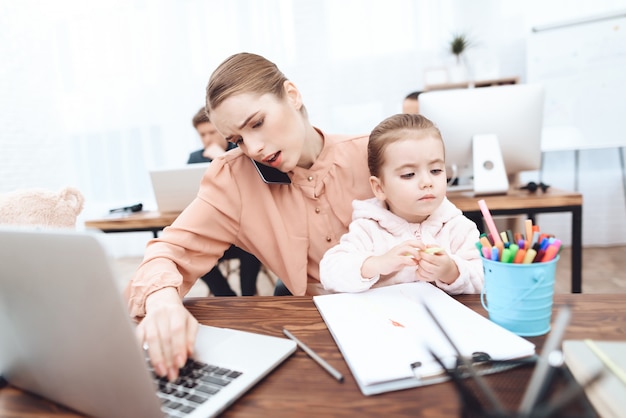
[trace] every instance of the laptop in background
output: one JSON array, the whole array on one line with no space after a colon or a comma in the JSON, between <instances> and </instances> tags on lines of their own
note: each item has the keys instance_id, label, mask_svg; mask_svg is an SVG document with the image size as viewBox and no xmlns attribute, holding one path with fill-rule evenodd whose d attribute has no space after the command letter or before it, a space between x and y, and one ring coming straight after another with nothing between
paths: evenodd
<instances>
[{"instance_id":1,"label":"laptop in background","mask_svg":"<svg viewBox=\"0 0 626 418\"><path fill-rule=\"evenodd\" d=\"M181 212L190 204L197 195L200 183L203 175L210 163L198 163L172 168L151 169L149 172L153 190L159 212Z\"/></svg>"},{"instance_id":2,"label":"laptop in background","mask_svg":"<svg viewBox=\"0 0 626 418\"><path fill-rule=\"evenodd\" d=\"M5 379L15 386L45 397L84 414L101 417L141 417L168 416L209 417L219 414L295 351L297 345L289 339L216 327L200 326L193 360L215 366L218 377L205 377L203 381L188 388L178 389L152 376L145 353L134 337L134 327L114 279L108 256L95 235L86 232L0 228L0 345L0 369ZM189 391L185 405L178 401L179 393ZM165 405L179 404L169 415L164 412ZM199 402L208 392L213 392L206 401ZM171 393L163 394L164 385Z\"/></svg>"}]
</instances>

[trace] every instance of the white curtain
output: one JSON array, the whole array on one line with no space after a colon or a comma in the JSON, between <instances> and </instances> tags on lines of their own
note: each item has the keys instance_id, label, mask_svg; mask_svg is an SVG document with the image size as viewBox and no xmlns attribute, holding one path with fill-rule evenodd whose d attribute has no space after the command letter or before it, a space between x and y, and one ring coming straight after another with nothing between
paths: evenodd
<instances>
[{"instance_id":1,"label":"white curtain","mask_svg":"<svg viewBox=\"0 0 626 418\"><path fill-rule=\"evenodd\" d=\"M417 46L430 43L432 27L424 27L425 39L419 37L421 9L428 7L408 0L385 2L368 1L216 0L210 1L176 0L39 1L1 2L2 98L0 102L3 150L0 191L24 187L56 187L68 183L79 187L87 197L86 212L99 213L106 208L141 201L150 206L154 202L147 172L149 168L185 164L188 153L201 146L190 119L204 103L204 90L211 71L228 55L241 51L257 52L273 60L302 90L313 122L328 131L367 132L380 119L397 111L403 94L420 87L419 63L416 57ZM391 83L386 74L402 74L403 83Z\"/></svg>"}]
</instances>

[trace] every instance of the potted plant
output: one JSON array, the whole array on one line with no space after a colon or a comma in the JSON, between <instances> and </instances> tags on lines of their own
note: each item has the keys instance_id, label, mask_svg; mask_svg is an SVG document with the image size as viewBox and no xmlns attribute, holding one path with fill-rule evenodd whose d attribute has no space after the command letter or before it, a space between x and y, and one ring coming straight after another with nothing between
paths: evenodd
<instances>
[{"instance_id":1,"label":"potted plant","mask_svg":"<svg viewBox=\"0 0 626 418\"><path fill-rule=\"evenodd\" d=\"M450 52L455 55L458 64L459 62L460 64L462 55L466 50L472 46L472 44L466 34L459 33L458 34L454 34L449 44Z\"/></svg>"},{"instance_id":2,"label":"potted plant","mask_svg":"<svg viewBox=\"0 0 626 418\"><path fill-rule=\"evenodd\" d=\"M473 44L465 33L454 33L449 43L449 51L456 57L456 65L451 70L451 75L453 79L453 82L469 81L469 86L473 87L470 74L470 69L466 59L466 52Z\"/></svg>"}]
</instances>

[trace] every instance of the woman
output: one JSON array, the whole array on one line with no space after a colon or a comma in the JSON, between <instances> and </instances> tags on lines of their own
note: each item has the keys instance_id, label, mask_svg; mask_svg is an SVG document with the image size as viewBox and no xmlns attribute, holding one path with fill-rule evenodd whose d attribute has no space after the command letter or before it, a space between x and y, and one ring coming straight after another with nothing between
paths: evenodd
<instances>
[{"instance_id":1,"label":"woman","mask_svg":"<svg viewBox=\"0 0 626 418\"><path fill-rule=\"evenodd\" d=\"M210 270L228 247L233 244L251 253L281 278L293 295L316 294L324 292L319 280L319 263L325 251L339 242L351 219L351 200L372 197L367 164L367 136L343 136L326 134L311 125L299 91L273 63L258 55L241 52L225 60L211 76L207 87L206 109L219 133L239 147L212 161L204 176L197 197L160 237L149 242L144 259L126 290L131 316L144 318L137 328L137 338L148 347L150 358L157 374L173 380L193 349L198 323L184 307L181 299L201 275Z\"/></svg>"}]
</instances>

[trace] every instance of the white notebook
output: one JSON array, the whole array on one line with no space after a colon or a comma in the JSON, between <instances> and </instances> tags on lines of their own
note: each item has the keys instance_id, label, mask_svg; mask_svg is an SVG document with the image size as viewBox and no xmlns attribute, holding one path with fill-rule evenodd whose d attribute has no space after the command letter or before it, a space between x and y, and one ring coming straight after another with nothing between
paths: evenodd
<instances>
[{"instance_id":1,"label":"white notebook","mask_svg":"<svg viewBox=\"0 0 626 418\"><path fill-rule=\"evenodd\" d=\"M368 395L436 383L448 380L442 369L429 352L429 348L451 368L456 362L456 352L423 307L421 300L425 302L465 357L476 353L487 353L492 360L509 360L535 356L535 346L527 340L514 334L480 315L429 283L417 282L377 288L360 293L346 293L314 296L313 299L344 357L363 394Z\"/></svg>"}]
</instances>

